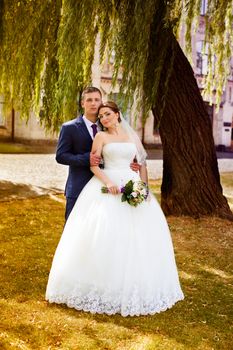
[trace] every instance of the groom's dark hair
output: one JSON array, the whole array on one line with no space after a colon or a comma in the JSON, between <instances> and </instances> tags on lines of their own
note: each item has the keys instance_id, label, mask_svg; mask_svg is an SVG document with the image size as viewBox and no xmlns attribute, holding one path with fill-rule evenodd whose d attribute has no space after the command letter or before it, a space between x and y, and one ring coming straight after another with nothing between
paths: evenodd
<instances>
[{"instance_id":1,"label":"groom's dark hair","mask_svg":"<svg viewBox=\"0 0 233 350\"><path fill-rule=\"evenodd\" d=\"M83 100L86 94L96 92L98 92L100 95L102 99L102 94L100 90L101 89L99 89L96 87L95 87L89 86L91 87L86 87L82 92L81 96L81 100Z\"/></svg>"}]
</instances>

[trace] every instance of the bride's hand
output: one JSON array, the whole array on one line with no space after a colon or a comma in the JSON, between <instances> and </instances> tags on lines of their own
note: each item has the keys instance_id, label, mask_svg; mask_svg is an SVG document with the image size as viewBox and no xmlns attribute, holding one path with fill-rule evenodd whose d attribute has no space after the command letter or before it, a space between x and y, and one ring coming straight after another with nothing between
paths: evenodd
<instances>
[{"instance_id":1,"label":"bride's hand","mask_svg":"<svg viewBox=\"0 0 233 350\"><path fill-rule=\"evenodd\" d=\"M119 188L114 184L112 183L107 183L106 185L108 189L109 193L114 194L119 194L120 192Z\"/></svg>"}]
</instances>

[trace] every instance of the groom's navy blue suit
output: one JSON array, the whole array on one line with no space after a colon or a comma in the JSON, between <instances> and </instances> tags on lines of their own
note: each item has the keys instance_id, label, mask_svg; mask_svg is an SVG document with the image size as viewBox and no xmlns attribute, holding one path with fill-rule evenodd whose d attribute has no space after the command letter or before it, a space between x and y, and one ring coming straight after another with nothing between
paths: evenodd
<instances>
[{"instance_id":1,"label":"groom's navy blue suit","mask_svg":"<svg viewBox=\"0 0 233 350\"><path fill-rule=\"evenodd\" d=\"M65 195L67 200L66 205L66 211L65 215L66 219L67 219L79 195L83 188L91 178L93 174L90 169L90 153L92 146L93 141L89 133L85 123L82 116L80 116L75 119L67 122L62 125L61 131L59 137L56 154L56 159L59 164L69 165L69 171L68 178L66 184L65 191Z\"/></svg>"}]
</instances>

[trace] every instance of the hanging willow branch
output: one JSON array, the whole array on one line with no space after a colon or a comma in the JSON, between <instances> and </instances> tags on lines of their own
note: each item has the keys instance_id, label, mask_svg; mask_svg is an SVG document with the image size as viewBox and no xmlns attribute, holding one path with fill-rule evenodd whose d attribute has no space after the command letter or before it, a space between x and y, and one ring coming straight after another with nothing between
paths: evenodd
<instances>
[{"instance_id":1,"label":"hanging willow branch","mask_svg":"<svg viewBox=\"0 0 233 350\"><path fill-rule=\"evenodd\" d=\"M117 81L118 73L122 75L121 92L125 95L125 103L132 102L136 95L141 104L141 96L145 96L144 101L144 111L148 111L155 103L164 65L164 57L168 47L171 43L170 37L172 32L178 35L182 22L186 22L186 47L187 53L191 53L191 31L193 24L198 22L201 0L195 0L116 0L58 0L54 1L24 0L17 1L11 0L0 0L0 94L4 95L6 107L10 107L13 101L14 107L21 112L22 117L28 118L30 110L34 110L39 116L42 123L49 129L56 130L63 121L73 117L77 108L77 98L84 86L91 83L91 67L93 62L96 38L100 33L100 56L102 60L106 55L114 52L115 58L113 77L113 83ZM206 18L206 40L208 47L209 70L206 79L206 92L210 95L215 87L217 94L217 100L220 101L221 94L229 71L229 61L233 53L233 0L209 0ZM168 69L164 83L164 97L169 83L170 69ZM171 56L171 69L174 62ZM161 114L164 107L161 101Z\"/></svg>"}]
</instances>

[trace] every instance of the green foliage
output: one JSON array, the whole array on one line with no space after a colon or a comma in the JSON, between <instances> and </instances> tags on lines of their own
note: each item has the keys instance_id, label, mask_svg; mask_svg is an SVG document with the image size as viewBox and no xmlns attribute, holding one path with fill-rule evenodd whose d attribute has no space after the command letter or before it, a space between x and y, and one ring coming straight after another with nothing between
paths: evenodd
<instances>
[{"instance_id":1,"label":"green foliage","mask_svg":"<svg viewBox=\"0 0 233 350\"><path fill-rule=\"evenodd\" d=\"M10 107L13 104L15 108L21 111L23 116L28 118L30 108L34 109L39 106L41 94L43 90L43 73L46 64L51 67L50 61L52 56L54 56L56 51L56 33L59 22L61 1L52 2L48 1L43 2L35 1L8 1L1 2L2 26L2 39L0 49L0 90L4 95L5 100ZM57 73L53 70L51 76ZM49 90L52 90L50 85Z\"/></svg>"},{"instance_id":2,"label":"green foliage","mask_svg":"<svg viewBox=\"0 0 233 350\"><path fill-rule=\"evenodd\" d=\"M124 193L122 194L121 201L123 202L127 201L131 194L133 190L133 181L131 180L129 181L128 181L124 188Z\"/></svg>"},{"instance_id":3,"label":"green foliage","mask_svg":"<svg viewBox=\"0 0 233 350\"><path fill-rule=\"evenodd\" d=\"M37 153L40 154L54 154L55 150L55 145L45 145L47 144L39 145L35 144L31 145L27 145L13 142L12 143L8 142L0 142L0 154L26 154L24 153L33 154Z\"/></svg>"},{"instance_id":4,"label":"green foliage","mask_svg":"<svg viewBox=\"0 0 233 350\"><path fill-rule=\"evenodd\" d=\"M145 0L58 0L54 1L24 0L18 1L8 0L0 2L0 93L3 94L8 108L14 107L21 112L22 116L28 118L30 110L34 110L47 128L56 130L63 121L74 116L77 109L77 99L84 86L91 84L91 68L94 56L97 34L100 34L100 60L114 53L115 57L113 83L116 83L119 73L121 77L121 92L125 97L125 105L132 104L136 97L145 114L155 104L159 84L163 81L165 97L173 63L173 54L171 54L170 68L164 73L163 65L165 55L168 49L173 52L171 37L172 32L178 35L182 23L186 22L186 48L189 56L191 52L191 28L198 21L201 0L182 1ZM233 50L233 0L210 0L206 19L206 42L208 42L209 71L206 81L206 92L210 94L213 88L216 88L218 102L229 71L229 60ZM165 101L161 101L161 115Z\"/></svg>"},{"instance_id":5,"label":"green foliage","mask_svg":"<svg viewBox=\"0 0 233 350\"><path fill-rule=\"evenodd\" d=\"M208 56L208 71L205 80L203 96L212 102L213 91L216 91L216 102L219 106L224 87L226 83L226 80L230 72L230 61L233 54L233 0L208 0L207 11L205 15L205 40ZM185 36L186 44L185 49L189 59L192 61L191 56L192 51L191 38L191 33L198 28L200 16L201 0L191 0L182 2L182 14L179 18L179 23L185 23ZM180 4L176 4L177 10Z\"/></svg>"},{"instance_id":6,"label":"green foliage","mask_svg":"<svg viewBox=\"0 0 233 350\"><path fill-rule=\"evenodd\" d=\"M230 60L233 55L233 1L221 0L217 2L211 1L207 12L206 21L206 41L209 45L208 55L209 71L207 76L206 89L206 95L211 96L211 91L214 85L216 89L216 101L218 105L222 94L222 90L226 82L226 79L230 72ZM217 11L215 7L217 3Z\"/></svg>"}]
</instances>

